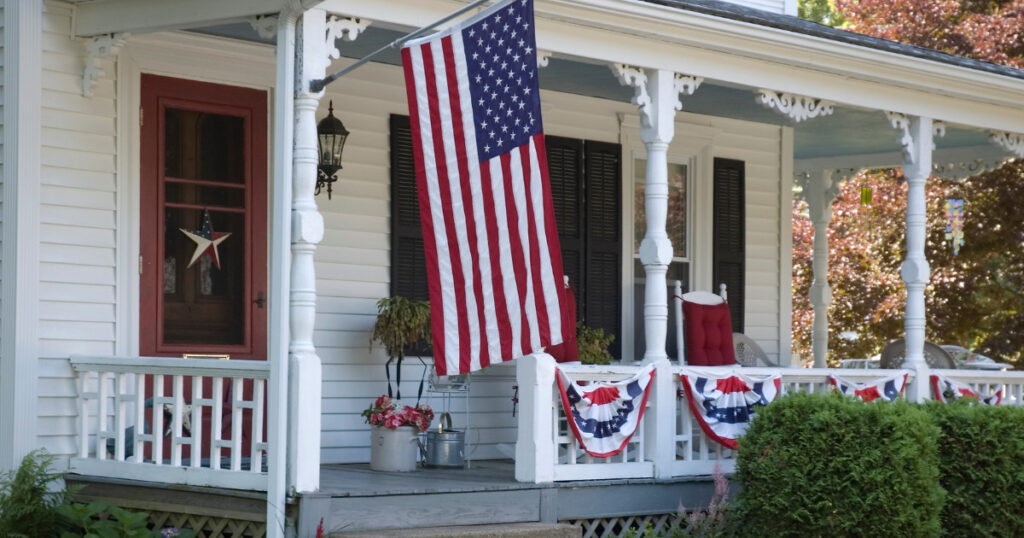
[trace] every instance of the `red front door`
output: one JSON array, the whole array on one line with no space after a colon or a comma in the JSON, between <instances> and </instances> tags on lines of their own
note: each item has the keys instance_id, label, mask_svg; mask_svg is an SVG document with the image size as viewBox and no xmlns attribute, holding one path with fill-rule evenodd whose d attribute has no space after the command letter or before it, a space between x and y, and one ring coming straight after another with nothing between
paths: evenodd
<instances>
[{"instance_id":1,"label":"red front door","mask_svg":"<svg viewBox=\"0 0 1024 538\"><path fill-rule=\"evenodd\" d=\"M140 353L144 356L181 356L185 354L222 354L244 359L266 359L267 215L267 92L257 90L144 74L141 81L141 202Z\"/></svg>"}]
</instances>

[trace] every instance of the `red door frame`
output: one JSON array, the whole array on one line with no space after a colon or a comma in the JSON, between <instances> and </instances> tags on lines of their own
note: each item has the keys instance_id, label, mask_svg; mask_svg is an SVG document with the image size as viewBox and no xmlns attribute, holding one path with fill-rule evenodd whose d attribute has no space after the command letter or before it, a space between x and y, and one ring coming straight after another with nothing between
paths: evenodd
<instances>
[{"instance_id":1,"label":"red door frame","mask_svg":"<svg viewBox=\"0 0 1024 538\"><path fill-rule=\"evenodd\" d=\"M140 245L141 263L140 288L140 354L144 356L180 356L185 353L231 354L231 358L267 360L267 301L261 309L256 307L258 293L267 296L267 120L268 96L266 91L146 74L142 74L141 81L142 120L140 150ZM243 345L163 344L163 269L165 201L164 174L164 110L169 107L243 117L245 121L246 226L244 244L246 255L244 296L245 336Z\"/></svg>"}]
</instances>

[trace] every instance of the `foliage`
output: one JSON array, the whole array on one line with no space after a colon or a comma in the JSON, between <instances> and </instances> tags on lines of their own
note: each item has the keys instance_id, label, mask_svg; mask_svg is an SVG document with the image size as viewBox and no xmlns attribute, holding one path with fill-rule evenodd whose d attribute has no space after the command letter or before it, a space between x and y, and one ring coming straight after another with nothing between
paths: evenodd
<instances>
[{"instance_id":1,"label":"foliage","mask_svg":"<svg viewBox=\"0 0 1024 538\"><path fill-rule=\"evenodd\" d=\"M395 429L401 426L414 426L420 431L426 431L434 417L433 409L426 405L408 406L386 395L382 395L368 408L361 413L369 424L390 429Z\"/></svg>"},{"instance_id":2,"label":"foliage","mask_svg":"<svg viewBox=\"0 0 1024 538\"><path fill-rule=\"evenodd\" d=\"M1024 198L1024 161L1009 161L1003 168L956 182L933 177L927 184L927 255L932 269L930 281L925 291L928 310L926 338L941 343L956 343L1006 362L1022 363L1024 348L1024 250L1024 213L1019 210L1017 201ZM834 297L829 309L829 340L832 358L869 356L880 352L887 342L902 336L905 289L898 272L904 255L906 185L898 169L860 173L841 185L829 229L829 277ZM810 357L812 310L808 298L813 276L811 271L813 227L806 213L806 202L794 204L793 338L795 351ZM944 201L948 198L963 198L965 244L955 258L945 237ZM861 187L872 189L871 205L860 204ZM854 331L860 338L846 341L839 336L842 331Z\"/></svg>"},{"instance_id":3,"label":"foliage","mask_svg":"<svg viewBox=\"0 0 1024 538\"><path fill-rule=\"evenodd\" d=\"M604 330L599 328L591 328L581 322L577 322L577 344L579 359L583 364L610 364L615 358L609 353L608 349L615 338L615 334L606 334Z\"/></svg>"},{"instance_id":4,"label":"foliage","mask_svg":"<svg viewBox=\"0 0 1024 538\"><path fill-rule=\"evenodd\" d=\"M842 26L845 22L843 15L836 10L835 0L799 0L797 17L803 19L834 27Z\"/></svg>"},{"instance_id":5,"label":"foliage","mask_svg":"<svg viewBox=\"0 0 1024 538\"><path fill-rule=\"evenodd\" d=\"M47 536L98 538L116 538L171 537L192 538L196 534L192 530L169 527L158 531L148 529L148 514L131 512L104 502L94 502L87 504L70 502L75 490L67 489L53 490L53 483L63 479L64 473L50 471L56 458L41 449L26 454L16 471L8 473L0 480L0 536L31 538Z\"/></svg>"},{"instance_id":6,"label":"foliage","mask_svg":"<svg viewBox=\"0 0 1024 538\"><path fill-rule=\"evenodd\" d=\"M1023 0L836 0L836 6L847 21L846 28L852 31L929 48L949 53L1020 68L1024 67L1024 44L1020 37L1024 29L1024 19L1021 15L1024 5Z\"/></svg>"},{"instance_id":7,"label":"foliage","mask_svg":"<svg viewBox=\"0 0 1024 538\"><path fill-rule=\"evenodd\" d=\"M962 400L950 404L932 403L928 409L941 430L939 460L941 485L947 490L947 500L941 515L943 531L949 536L1024 536L1024 496L1019 495L1024 479L1024 468L1020 464L1024 459L1024 409L1007 406L988 406Z\"/></svg>"},{"instance_id":8,"label":"foliage","mask_svg":"<svg viewBox=\"0 0 1024 538\"><path fill-rule=\"evenodd\" d=\"M431 326L430 319L430 308L428 302L412 300L401 296L394 296L380 299L377 303L378 315L371 338L371 345L377 343L383 346L390 357L397 358L403 358L405 347L421 340L430 341Z\"/></svg>"},{"instance_id":9,"label":"foliage","mask_svg":"<svg viewBox=\"0 0 1024 538\"><path fill-rule=\"evenodd\" d=\"M36 450L27 454L22 460L17 470L6 473L0 480L0 536L9 537L23 537L52 536L59 535L62 529L66 528L66 523L59 514L58 508L68 502L72 493L67 489L57 490L51 489L51 484L63 479L63 473L52 472L50 469L56 458L43 450Z\"/></svg>"},{"instance_id":10,"label":"foliage","mask_svg":"<svg viewBox=\"0 0 1024 538\"><path fill-rule=\"evenodd\" d=\"M75 532L66 531L61 534L61 538L147 538L151 537L168 538L172 537L191 538L195 536L195 531L188 529L180 529L169 527L159 530L149 530L148 525L148 514L144 512L131 512L105 502L95 501L87 504L78 503L61 505L58 509L59 513L72 524Z\"/></svg>"},{"instance_id":11,"label":"foliage","mask_svg":"<svg viewBox=\"0 0 1024 538\"><path fill-rule=\"evenodd\" d=\"M741 487L731 508L742 528L761 536L937 536L940 532L940 512L945 494L939 484L938 443L939 431L926 411L905 401L864 403L835 394L815 395L797 393L779 399L759 411L739 446L735 478Z\"/></svg>"}]
</instances>

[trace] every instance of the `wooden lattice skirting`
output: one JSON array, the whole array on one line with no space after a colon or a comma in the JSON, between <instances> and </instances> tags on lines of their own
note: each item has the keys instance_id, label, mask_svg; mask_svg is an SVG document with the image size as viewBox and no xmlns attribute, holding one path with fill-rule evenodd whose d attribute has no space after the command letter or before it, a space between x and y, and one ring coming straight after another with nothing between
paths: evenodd
<instances>
[{"instance_id":1,"label":"wooden lattice skirting","mask_svg":"<svg viewBox=\"0 0 1024 538\"><path fill-rule=\"evenodd\" d=\"M266 523L220 517L169 512L149 511L149 520L151 528L159 530L168 527L187 528L195 531L197 538L262 538L266 536Z\"/></svg>"},{"instance_id":2,"label":"wooden lattice skirting","mask_svg":"<svg viewBox=\"0 0 1024 538\"><path fill-rule=\"evenodd\" d=\"M644 515L589 519L575 519L563 520L562 523L569 523L580 527L582 532L582 538L597 538L618 537L629 529L636 529L638 534L642 534L646 526L650 525L656 533L660 533L668 530L678 517L677 513Z\"/></svg>"}]
</instances>

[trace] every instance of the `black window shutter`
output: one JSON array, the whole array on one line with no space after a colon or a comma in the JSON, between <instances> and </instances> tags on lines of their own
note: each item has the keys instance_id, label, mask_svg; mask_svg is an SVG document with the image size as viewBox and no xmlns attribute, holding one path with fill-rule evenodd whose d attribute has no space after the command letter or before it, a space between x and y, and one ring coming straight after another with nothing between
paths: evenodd
<instances>
[{"instance_id":1,"label":"black window shutter","mask_svg":"<svg viewBox=\"0 0 1024 538\"><path fill-rule=\"evenodd\" d=\"M547 136L545 140L553 205L561 250L564 274L569 277L573 290L584 290L581 271L584 265L584 252L585 240L583 232L585 228L584 213L584 152L582 140L551 136ZM577 318L582 320L584 303L582 297L577 297Z\"/></svg>"},{"instance_id":2,"label":"black window shutter","mask_svg":"<svg viewBox=\"0 0 1024 538\"><path fill-rule=\"evenodd\" d=\"M616 336L610 348L612 355L621 359L621 198L621 147L616 144L588 141L585 144L585 196L586 218L585 225L586 257L583 294L585 304L582 318L591 328L598 328Z\"/></svg>"},{"instance_id":3,"label":"black window shutter","mask_svg":"<svg viewBox=\"0 0 1024 538\"><path fill-rule=\"evenodd\" d=\"M713 291L717 293L720 282L727 285L728 300L734 332L743 332L744 324L745 261L745 165L744 161L716 158L714 162L714 195L713 264Z\"/></svg>"},{"instance_id":4,"label":"black window shutter","mask_svg":"<svg viewBox=\"0 0 1024 538\"><path fill-rule=\"evenodd\" d=\"M390 238L391 256L391 294L418 300L429 300L423 240L421 226L409 116L391 115L390 120L390 160L391 234Z\"/></svg>"}]
</instances>

